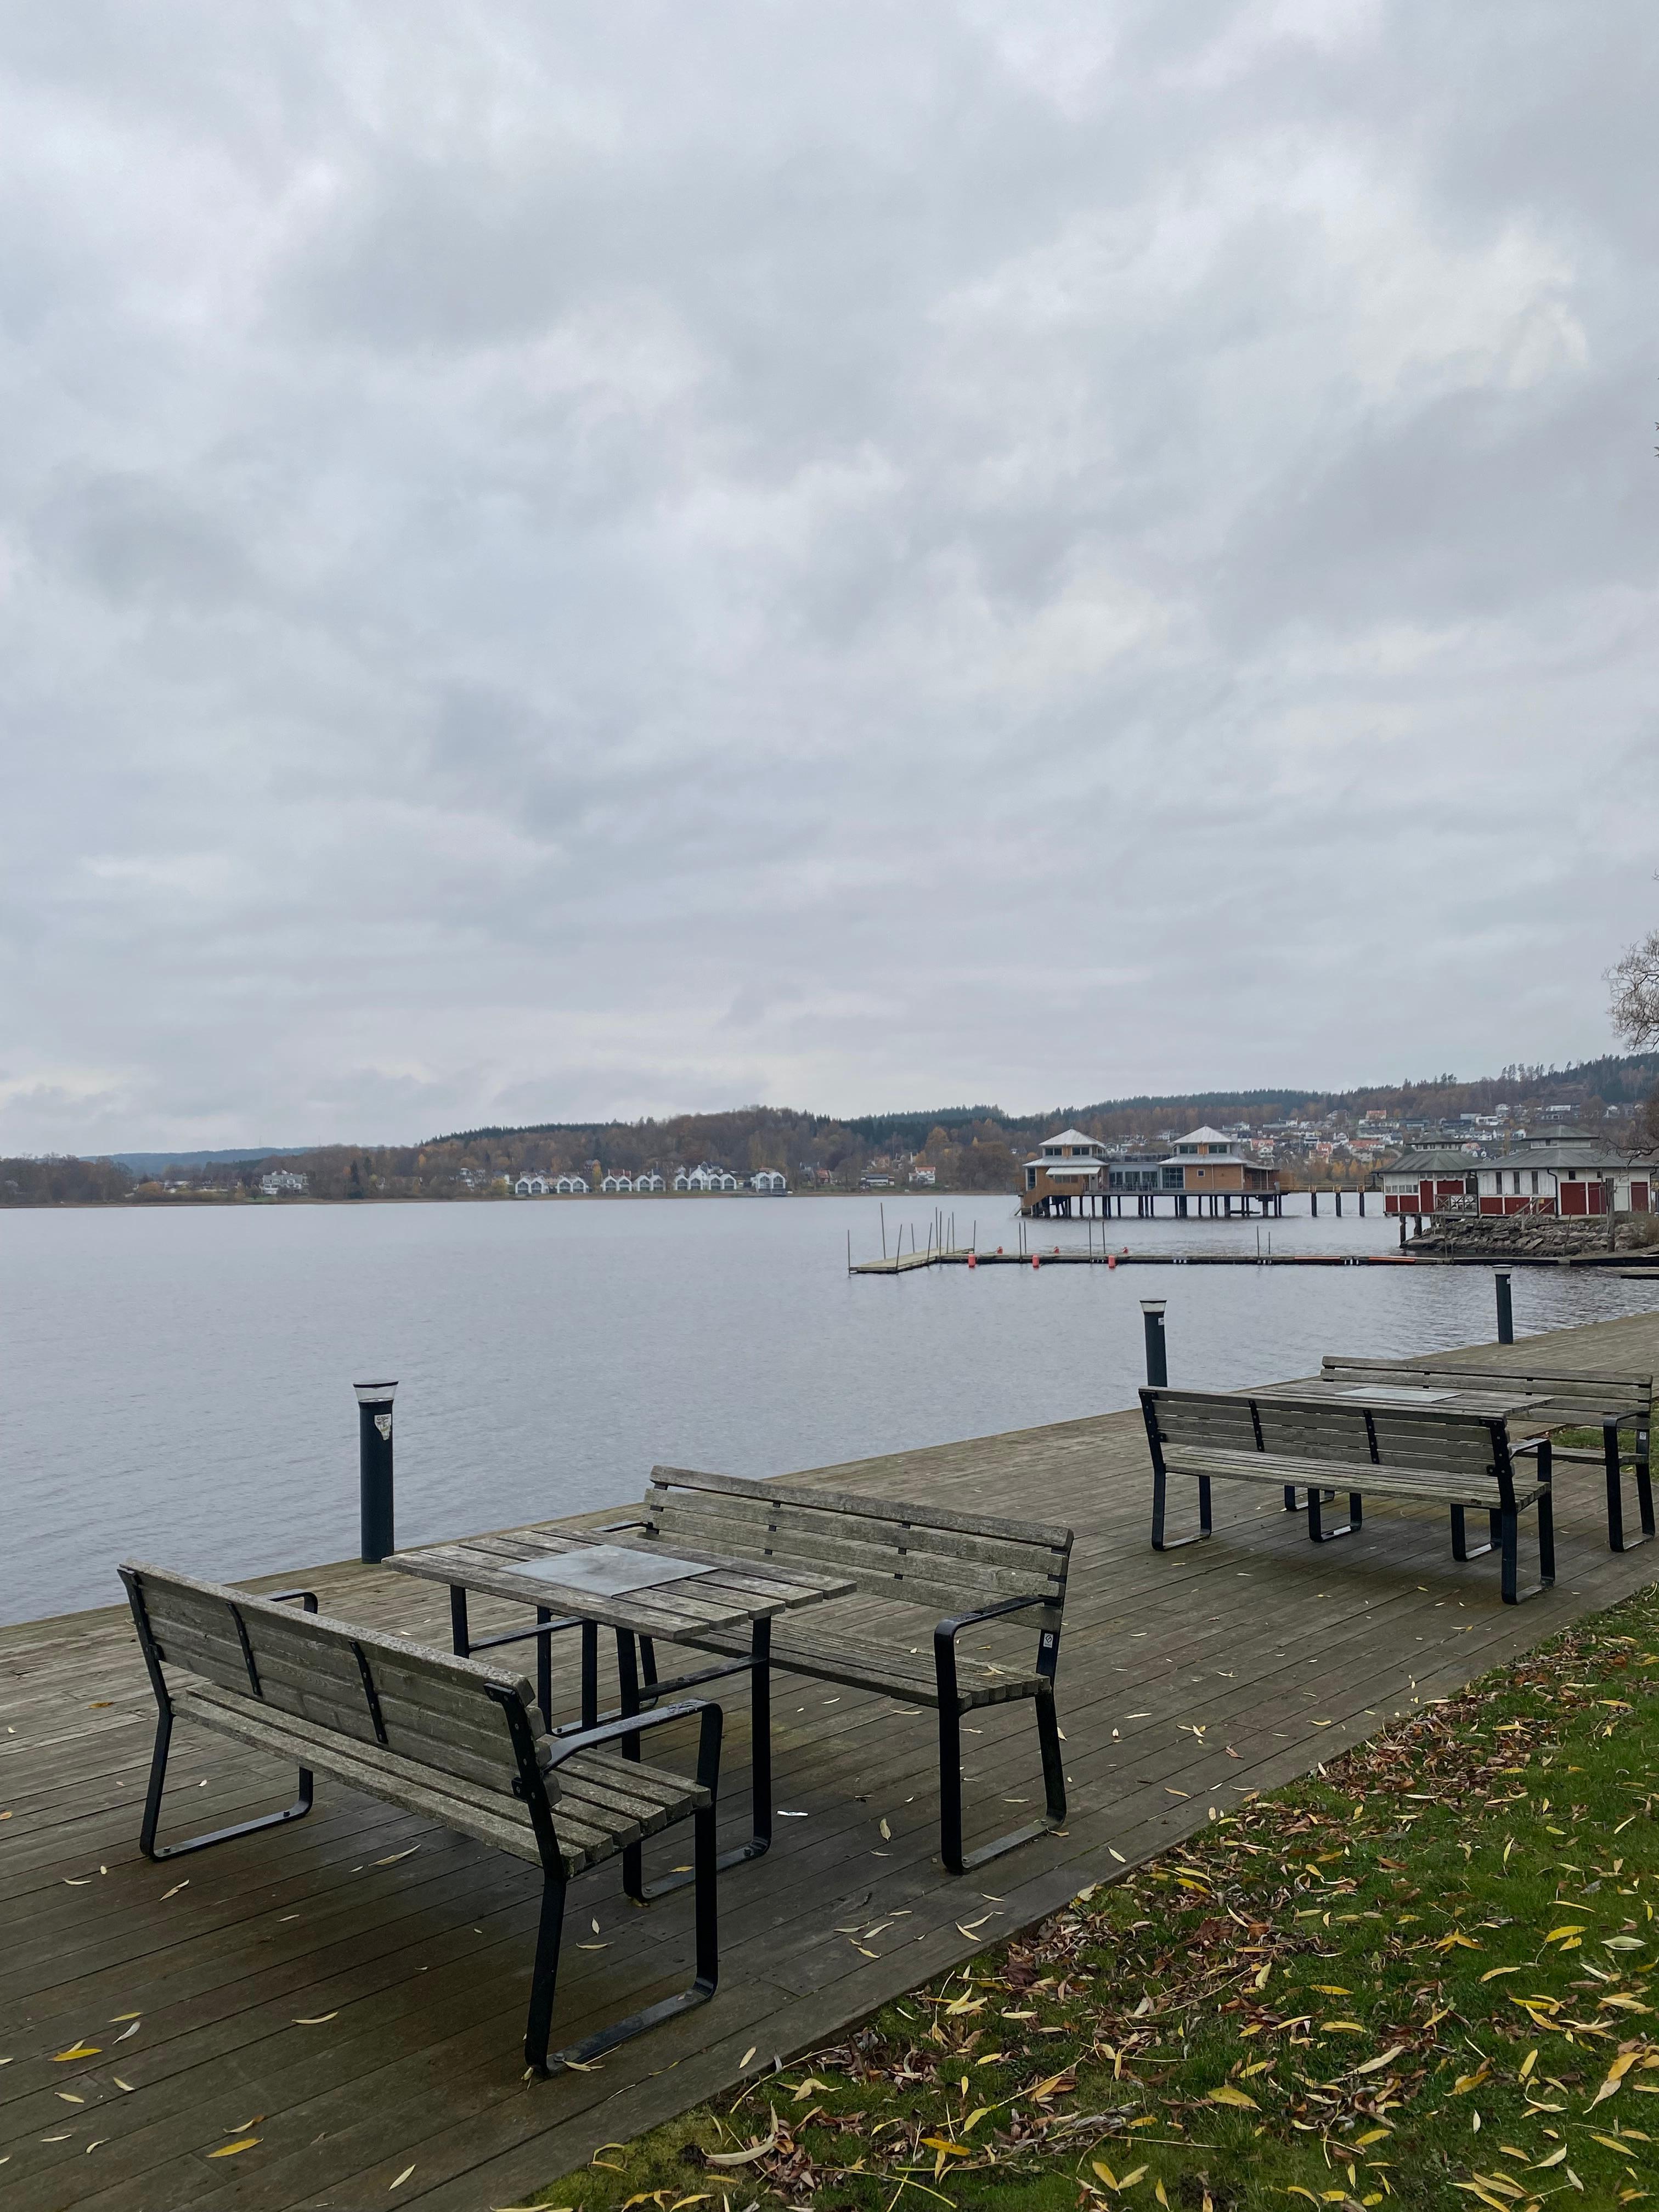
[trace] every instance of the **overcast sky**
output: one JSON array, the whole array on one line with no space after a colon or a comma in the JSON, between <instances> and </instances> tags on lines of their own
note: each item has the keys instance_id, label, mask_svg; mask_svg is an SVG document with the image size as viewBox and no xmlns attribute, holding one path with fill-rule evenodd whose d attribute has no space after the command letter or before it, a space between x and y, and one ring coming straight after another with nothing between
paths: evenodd
<instances>
[{"instance_id":1,"label":"overcast sky","mask_svg":"<svg viewBox=\"0 0 1659 2212\"><path fill-rule=\"evenodd\" d=\"M0 1151L412 1138L459 1126L775 1102L842 1112L992 1100L1017 1109L1151 1090L1474 1073L1608 1050L1603 969L1657 918L1654 129L1659 92L1652 0L1389 5L1356 0L561 4L538 0L13 0L0 8Z\"/></svg>"}]
</instances>

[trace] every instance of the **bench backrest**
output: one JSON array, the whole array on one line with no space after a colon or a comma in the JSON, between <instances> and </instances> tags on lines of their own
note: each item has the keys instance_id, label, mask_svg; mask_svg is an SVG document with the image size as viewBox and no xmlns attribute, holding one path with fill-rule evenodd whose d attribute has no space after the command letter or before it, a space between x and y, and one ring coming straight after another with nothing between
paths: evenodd
<instances>
[{"instance_id":1,"label":"bench backrest","mask_svg":"<svg viewBox=\"0 0 1659 2212\"><path fill-rule=\"evenodd\" d=\"M1145 1388L1140 1394L1149 1427L1160 1443L1387 1468L1394 1475L1455 1476L1461 1480L1489 1478L1498 1486L1510 1473L1504 1423L1477 1413L1393 1406L1277 1401L1248 1393L1209 1393Z\"/></svg>"},{"instance_id":2,"label":"bench backrest","mask_svg":"<svg viewBox=\"0 0 1659 2212\"><path fill-rule=\"evenodd\" d=\"M137 1563L120 1566L145 1654L285 1716L297 1717L438 1771L511 1795L519 1768L504 1703L519 1705L540 1766L553 1755L531 1684L503 1670L234 1589ZM549 1774L549 1799L557 1794Z\"/></svg>"},{"instance_id":3,"label":"bench backrest","mask_svg":"<svg viewBox=\"0 0 1659 2212\"><path fill-rule=\"evenodd\" d=\"M1514 1385L1547 1399L1552 1408L1571 1410L1580 1407L1589 1416L1613 1407L1628 1408L1631 1419L1645 1417L1651 1410L1652 1374L1570 1373L1533 1367L1523 1361L1506 1360L1500 1367L1423 1361L1389 1361L1329 1354L1322 1360L1322 1379L1358 1385L1397 1383L1474 1389Z\"/></svg>"},{"instance_id":4,"label":"bench backrest","mask_svg":"<svg viewBox=\"0 0 1659 2212\"><path fill-rule=\"evenodd\" d=\"M759 1480L659 1467L652 1470L645 1508L650 1528L667 1545L755 1560L769 1560L844 1575L864 1594L896 1599L942 1613L981 1608L1013 1597L1044 1600L1043 1626L1059 1627L1073 1533L1063 1526L964 1515L921 1504L769 1480Z\"/></svg>"}]
</instances>

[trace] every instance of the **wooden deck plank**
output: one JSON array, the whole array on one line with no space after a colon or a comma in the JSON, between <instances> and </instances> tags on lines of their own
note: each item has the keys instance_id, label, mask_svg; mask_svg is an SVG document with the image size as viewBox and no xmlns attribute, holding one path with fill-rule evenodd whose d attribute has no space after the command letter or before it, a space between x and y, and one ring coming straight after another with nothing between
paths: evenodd
<instances>
[{"instance_id":1,"label":"wooden deck plank","mask_svg":"<svg viewBox=\"0 0 1659 2212\"><path fill-rule=\"evenodd\" d=\"M787 2058L1097 1879L1189 1833L1218 1806L1277 1783L1651 1578L1659 1555L1607 1553L1598 1474L1565 1474L1557 1486L1562 1578L1548 1598L1501 1608L1492 1559L1454 1565L1443 1516L1407 1504L1370 1510L1360 1537L1315 1551L1300 1521L1242 1488L1218 1504L1215 1540L1162 1558L1151 1554L1145 1432L1133 1413L889 1455L800 1476L855 1496L915 1497L968 1517L1030 1508L1077 1528L1058 1690L1072 1807L1066 1830L957 1883L938 1867L934 1717L892 1698L778 1674L774 1686L777 1804L791 1812L768 1859L722 1877L722 1986L713 2004L616 2053L596 2075L524 2083L518 2051L538 1878L529 1868L320 1781L313 1818L180 1863L148 1867L135 1850L153 1711L129 1624L117 1607L0 1632L0 2084L8 2201L30 2212L213 2212L376 2202L404 2164L417 2168L398 2198L442 2212L513 2202L590 2154L727 2084L750 2045ZM690 1913L684 1896L636 1913L605 1868L576 1885L558 2032L599 2021L666 1987L690 1966ZM292 1779L265 1757L182 1727L164 1834L240 1818L283 1801ZM1042 1794L1031 1716L1020 1705L968 1715L963 1736L970 1841L1028 1817ZM337 1616L447 1646L444 1590L345 1562L264 1580L266 1589L306 1582ZM1558 1369L1650 1371L1659 1361L1659 1317L1641 1317L1443 1357L1449 1366L1503 1366L1521 1352ZM747 1821L748 1692L722 1685L728 1720L720 1829L735 1842ZM963 1638L975 1655L1026 1672L1032 1636L1017 1622ZM574 1638L554 1642L555 1708L576 1711ZM223 2164L204 2154L257 2110L259 2149ZM475 1633L526 1625L523 1609L477 1600ZM866 1958L836 1927L890 1921ZM58 2066L49 2054L85 2037L100 2055ZM111 2015L132 2010L140 2030L117 2047ZM697 1662L687 1647L660 1647L663 1671ZM892 1613L846 1599L848 1624ZM690 1768L678 1729L660 1764ZM563 1527L623 1518L629 1499ZM925 1656L932 1622L916 1613L914 1640ZM682 1848L672 1835L653 1847L667 1865Z\"/></svg>"}]
</instances>

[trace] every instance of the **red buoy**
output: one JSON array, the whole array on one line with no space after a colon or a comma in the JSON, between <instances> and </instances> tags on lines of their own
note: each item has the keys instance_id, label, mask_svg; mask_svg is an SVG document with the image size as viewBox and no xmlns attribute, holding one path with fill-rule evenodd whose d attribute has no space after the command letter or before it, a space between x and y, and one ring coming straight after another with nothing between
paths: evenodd
<instances>
[{"instance_id":1,"label":"red buoy","mask_svg":"<svg viewBox=\"0 0 1659 2212\"><path fill-rule=\"evenodd\" d=\"M1108 1265L1109 1272L1115 1271L1117 1264L1117 1258L1115 1255L1109 1255L1108 1258Z\"/></svg>"},{"instance_id":2,"label":"red buoy","mask_svg":"<svg viewBox=\"0 0 1659 2212\"><path fill-rule=\"evenodd\" d=\"M968 1258L967 1266L970 1270L975 1267L977 1264L976 1255L970 1252Z\"/></svg>"},{"instance_id":3,"label":"red buoy","mask_svg":"<svg viewBox=\"0 0 1659 2212\"><path fill-rule=\"evenodd\" d=\"M1033 1253L1031 1259L1031 1266L1033 1270L1036 1270L1040 1265L1039 1256Z\"/></svg>"}]
</instances>

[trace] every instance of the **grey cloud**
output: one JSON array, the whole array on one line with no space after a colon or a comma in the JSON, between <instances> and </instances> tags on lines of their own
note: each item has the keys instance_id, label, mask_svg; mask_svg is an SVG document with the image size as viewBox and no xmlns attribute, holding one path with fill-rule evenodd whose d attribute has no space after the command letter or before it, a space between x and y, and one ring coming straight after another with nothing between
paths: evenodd
<instances>
[{"instance_id":1,"label":"grey cloud","mask_svg":"<svg viewBox=\"0 0 1659 2212\"><path fill-rule=\"evenodd\" d=\"M128 9L74 0L1 17L0 696L9 805L0 815L1 1149L424 1133L429 1127L781 1097L847 1109L951 1093L1029 1103L1115 1091L1565 1057L1605 1048L1600 971L1651 919L1654 621L1647 123L1656 70L1645 9L1450 11L1420 0L1237 0L781 9L744 0L551 14L537 5Z\"/></svg>"}]
</instances>

